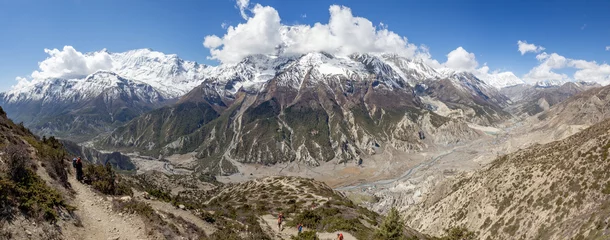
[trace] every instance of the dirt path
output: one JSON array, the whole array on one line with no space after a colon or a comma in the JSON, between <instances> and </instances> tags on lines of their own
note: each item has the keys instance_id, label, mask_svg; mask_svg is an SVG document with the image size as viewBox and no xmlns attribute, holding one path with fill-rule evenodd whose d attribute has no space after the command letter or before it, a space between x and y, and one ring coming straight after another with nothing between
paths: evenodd
<instances>
[{"instance_id":1,"label":"dirt path","mask_svg":"<svg viewBox=\"0 0 610 240\"><path fill-rule=\"evenodd\" d=\"M71 224L65 226L64 238L78 240L99 240L110 239L115 240L124 239L128 240L149 239L145 231L144 224L139 216L131 215L126 215L122 216L117 213L112 211L112 204L110 200L106 200L101 196L95 193L87 186L74 180L71 175L70 182L76 193L72 203L77 207L76 214L80 217L83 227L77 227Z\"/></svg>"},{"instance_id":2,"label":"dirt path","mask_svg":"<svg viewBox=\"0 0 610 240\"><path fill-rule=\"evenodd\" d=\"M263 215L262 218L264 222L261 225L262 228L270 234L273 239L291 239L291 236L295 236L299 233L295 227L291 227L283 226L281 233L277 226L277 220L275 216L269 215ZM321 240L336 240L338 232L329 233L325 232L320 233L316 233ZM345 232L341 232L344 236L344 240L358 240L349 233ZM303 231L306 231L310 229L304 228Z\"/></svg>"}]
</instances>

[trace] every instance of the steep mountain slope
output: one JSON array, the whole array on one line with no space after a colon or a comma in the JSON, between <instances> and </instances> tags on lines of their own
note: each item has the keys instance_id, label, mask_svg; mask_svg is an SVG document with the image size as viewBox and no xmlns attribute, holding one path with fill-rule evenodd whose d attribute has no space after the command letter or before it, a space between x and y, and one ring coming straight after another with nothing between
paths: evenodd
<instances>
[{"instance_id":1,"label":"steep mountain slope","mask_svg":"<svg viewBox=\"0 0 610 240\"><path fill-rule=\"evenodd\" d=\"M205 66L179 59L176 55L167 55L146 49L141 49L122 53L109 53L112 59L113 68L99 71L87 76L75 76L69 79L35 79L29 82L17 85L11 90L0 94L0 104L6 109L11 119L23 123L39 135L53 135L79 142L88 140L101 133L107 132L143 113L170 103L201 83Z\"/></svg>"},{"instance_id":2,"label":"steep mountain slope","mask_svg":"<svg viewBox=\"0 0 610 240\"><path fill-rule=\"evenodd\" d=\"M461 109L461 116L471 122L483 125L492 125L510 117L510 114L503 110L508 104L508 99L494 88L486 84L470 73L458 72L454 72L449 74L444 78L440 80L429 80L424 82L416 87L417 92L421 95L427 95L442 101L449 108L453 110Z\"/></svg>"},{"instance_id":3,"label":"steep mountain slope","mask_svg":"<svg viewBox=\"0 0 610 240\"><path fill-rule=\"evenodd\" d=\"M550 126L556 126L560 124L567 125L583 125L588 126L596 123L608 118L608 104L610 104L610 87L608 86L598 88L594 88L577 94L554 107L548 112L537 117L540 119L544 119Z\"/></svg>"},{"instance_id":4,"label":"steep mountain slope","mask_svg":"<svg viewBox=\"0 0 610 240\"><path fill-rule=\"evenodd\" d=\"M488 167L456 181L444 197L434 199L430 198L424 204L410 210L407 219L409 225L426 233L435 233L448 226L464 225L471 230L479 231L481 239L603 239L610 233L609 217L610 213L610 162L608 158L610 143L610 121L604 121L564 140L535 146L498 158Z\"/></svg>"},{"instance_id":5,"label":"steep mountain slope","mask_svg":"<svg viewBox=\"0 0 610 240\"><path fill-rule=\"evenodd\" d=\"M195 151L199 153L198 157L206 159L203 169L223 173L234 173L237 162L260 163L266 164L289 161L302 161L314 166L335 159L341 162L356 159L361 155L374 153L379 144L387 144L405 151L416 151L435 144L449 144L478 137L479 133L469 128L463 120L444 117L427 109L409 82L422 82L436 74L433 70L415 62L388 56L391 65L383 57L364 54L343 58L323 53L312 53L292 58L278 58L263 56L252 56L235 65L225 65L215 68L202 84L184 97L175 105L147 113L115 131L98 145L107 148L114 148L154 155L161 154L185 153ZM472 108L482 104L484 111L478 111L471 119L484 119L486 124L507 116L500 107L504 100L494 89L470 75L456 74L446 79L448 88L444 93L451 95L460 95L458 99L445 98L431 89L423 95L451 104L454 100L453 108ZM425 139L419 137L418 132L424 133ZM408 64L415 64L416 68L408 68Z\"/></svg>"},{"instance_id":6,"label":"steep mountain slope","mask_svg":"<svg viewBox=\"0 0 610 240\"><path fill-rule=\"evenodd\" d=\"M599 87L599 85L594 85L586 83L569 82L559 86L519 85L508 87L501 89L501 93L509 97L514 103L510 108L510 110L513 114L518 115L532 116L544 111L576 94L594 87Z\"/></svg>"},{"instance_id":7,"label":"steep mountain slope","mask_svg":"<svg viewBox=\"0 0 610 240\"><path fill-rule=\"evenodd\" d=\"M61 233L56 227L58 221L73 225L78 224L78 218L73 215L74 207L68 202L72 189L67 180L68 176L64 160L65 152L54 138L40 140L22 125L15 124L7 118L6 113L0 107L0 205L2 209L0 216L0 239L18 239L47 238L59 238Z\"/></svg>"},{"instance_id":8,"label":"steep mountain slope","mask_svg":"<svg viewBox=\"0 0 610 240\"><path fill-rule=\"evenodd\" d=\"M130 157L124 155L118 152L107 153L103 153L89 147L80 146L76 143L70 141L64 140L60 140L60 141L68 153L72 156L80 156L83 160L93 164L98 164L105 165L106 163L110 163L112 167L118 170L127 171L135 171L136 167L131 160Z\"/></svg>"},{"instance_id":9,"label":"steep mountain slope","mask_svg":"<svg viewBox=\"0 0 610 240\"><path fill-rule=\"evenodd\" d=\"M610 97L610 87L606 86L605 87L593 88L579 93L554 106L547 111L541 113L535 116L530 117L527 121L533 131L543 132L547 134L547 139L554 140L562 139L610 117L608 112Z\"/></svg>"}]
</instances>

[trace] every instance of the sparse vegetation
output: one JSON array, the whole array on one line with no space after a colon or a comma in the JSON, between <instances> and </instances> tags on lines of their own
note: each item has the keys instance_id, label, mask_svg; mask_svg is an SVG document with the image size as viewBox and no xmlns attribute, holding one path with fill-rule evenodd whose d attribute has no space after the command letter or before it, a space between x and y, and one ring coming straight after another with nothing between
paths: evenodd
<instances>
[{"instance_id":1,"label":"sparse vegetation","mask_svg":"<svg viewBox=\"0 0 610 240\"><path fill-rule=\"evenodd\" d=\"M9 145L3 149L7 157L6 169L7 174L0 176L0 219L9 220L14 217L16 206L24 214L29 217L37 219L51 221L56 221L58 217L58 211L71 211L75 209L68 205L64 200L62 195L56 190L48 186L35 172L35 165L30 158L25 145Z\"/></svg>"},{"instance_id":2,"label":"sparse vegetation","mask_svg":"<svg viewBox=\"0 0 610 240\"><path fill-rule=\"evenodd\" d=\"M478 235L474 232L468 230L467 228L463 227L451 227L453 228L446 229L446 235L439 240L476 240Z\"/></svg>"},{"instance_id":3,"label":"sparse vegetation","mask_svg":"<svg viewBox=\"0 0 610 240\"><path fill-rule=\"evenodd\" d=\"M129 186L122 179L113 169L111 165L108 162L106 165L88 164L83 171L84 171L84 182L90 185L95 189L99 191L104 194L115 195L132 195L133 193L130 186Z\"/></svg>"},{"instance_id":4,"label":"sparse vegetation","mask_svg":"<svg viewBox=\"0 0 610 240\"><path fill-rule=\"evenodd\" d=\"M156 212L151 206L146 203L132 199L126 201L118 200L113 200L113 209L118 212L122 212L130 214L136 214L142 217L146 225L152 229L164 235L165 239L174 239L178 238L181 234L180 230L172 223L167 221ZM205 233L195 227L191 226L189 228L195 228L196 235L201 238L205 237ZM172 214L167 214L169 218L176 218Z\"/></svg>"},{"instance_id":5,"label":"sparse vegetation","mask_svg":"<svg viewBox=\"0 0 610 240\"><path fill-rule=\"evenodd\" d=\"M63 187L68 188L70 187L68 181L68 174L66 169L67 165L65 161L67 154L62 144L54 137L46 138L44 135L41 141L38 140L33 137L24 137L28 142L36 151L37 156L41 161L42 166L43 166L51 178L59 182Z\"/></svg>"},{"instance_id":6,"label":"sparse vegetation","mask_svg":"<svg viewBox=\"0 0 610 240\"><path fill-rule=\"evenodd\" d=\"M317 236L315 231L305 231L303 232L297 236L292 236L291 239L294 240L319 240L319 238Z\"/></svg>"}]
</instances>

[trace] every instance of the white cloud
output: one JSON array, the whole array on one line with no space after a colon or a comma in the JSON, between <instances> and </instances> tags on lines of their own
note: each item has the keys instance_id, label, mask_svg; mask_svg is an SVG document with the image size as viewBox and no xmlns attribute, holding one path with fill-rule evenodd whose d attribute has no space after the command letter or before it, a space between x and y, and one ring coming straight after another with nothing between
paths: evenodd
<instances>
[{"instance_id":1,"label":"white cloud","mask_svg":"<svg viewBox=\"0 0 610 240\"><path fill-rule=\"evenodd\" d=\"M610 46L607 46L605 47L606 51L610 51Z\"/></svg>"},{"instance_id":2,"label":"white cloud","mask_svg":"<svg viewBox=\"0 0 610 240\"><path fill-rule=\"evenodd\" d=\"M569 81L573 80L580 81L596 82L605 85L610 83L610 67L607 63L599 64L594 61L590 61L567 58L556 53L548 54L544 52L537 55L536 57L540 62L540 64L529 71L524 77L525 80L532 83L539 81ZM567 68L577 69L572 78L566 74L562 74L552 71Z\"/></svg>"},{"instance_id":3,"label":"white cloud","mask_svg":"<svg viewBox=\"0 0 610 240\"><path fill-rule=\"evenodd\" d=\"M447 61L441 64L438 60L433 59L425 45L418 47L408 42L408 39L389 30L387 25L383 23L376 26L366 18L354 16L350 8L342 6L334 5L329 7L330 16L327 23L316 23L312 25L282 25L279 13L273 7L257 4L249 10L253 15L237 26L228 26L225 36L208 35L204 39L203 45L210 50L210 59L216 59L223 63L232 63L240 61L245 57L255 54L278 55L298 55L313 52L327 52L335 55L344 56L354 53L394 53L404 57L421 59L427 64L434 68L448 68L458 71L466 71L471 72L485 80L494 79L503 72L489 72L489 68L485 66L481 69L477 69L478 65L475 55L460 47L447 54ZM246 9L248 3L238 0L237 4L242 14Z\"/></svg>"},{"instance_id":4,"label":"white cloud","mask_svg":"<svg viewBox=\"0 0 610 240\"><path fill-rule=\"evenodd\" d=\"M534 44L529 44L525 41L518 40L518 49L521 53L523 55L528 52L538 53L539 52L545 50L545 48L541 46L537 46Z\"/></svg>"},{"instance_id":5,"label":"white cloud","mask_svg":"<svg viewBox=\"0 0 610 240\"><path fill-rule=\"evenodd\" d=\"M569 60L564 57L555 53L549 54L545 52L537 55L536 57L541 63L537 66L531 69L528 73L524 75L523 79L531 83L534 83L540 81L568 81L569 79L568 74L560 74L553 71L553 69L561 69L567 66Z\"/></svg>"},{"instance_id":6,"label":"white cloud","mask_svg":"<svg viewBox=\"0 0 610 240\"><path fill-rule=\"evenodd\" d=\"M239 8L240 12L241 15L244 20L248 20L248 17L245 11L249 4L249 0L237 0L237 7Z\"/></svg>"},{"instance_id":7,"label":"white cloud","mask_svg":"<svg viewBox=\"0 0 610 240\"><path fill-rule=\"evenodd\" d=\"M43 61L39 63L39 70L35 71L31 74L31 77L36 79L57 78L76 78L85 76L100 70L108 70L112 68L112 60L109 54L105 51L96 52L85 55L75 49L71 46L64 46L62 50L54 49L44 49L45 53L49 54L49 57Z\"/></svg>"},{"instance_id":8,"label":"white cloud","mask_svg":"<svg viewBox=\"0 0 610 240\"><path fill-rule=\"evenodd\" d=\"M221 28L226 29L228 25L226 22L222 22L224 23L221 23Z\"/></svg>"},{"instance_id":9,"label":"white cloud","mask_svg":"<svg viewBox=\"0 0 610 240\"><path fill-rule=\"evenodd\" d=\"M214 35L210 36L205 37L203 45L205 46L203 47L214 49L212 48L217 48L223 44L223 40L218 37Z\"/></svg>"},{"instance_id":10,"label":"white cloud","mask_svg":"<svg viewBox=\"0 0 610 240\"><path fill-rule=\"evenodd\" d=\"M408 43L407 39L383 27L378 28L365 18L353 16L350 8L334 5L329 8L330 16L328 23L317 23L313 25L303 25L289 26L280 24L280 15L274 8L257 4L250 10L254 15L245 22L236 26L229 26L225 35L220 37L214 35L206 36L204 40L204 46L210 50L211 59L217 59L224 63L237 62L249 55L256 54L276 54L279 46L283 49L281 53L288 55L322 51L338 55L347 55L358 52L374 53L391 52L407 57L412 57L416 54L417 46Z\"/></svg>"},{"instance_id":11,"label":"white cloud","mask_svg":"<svg viewBox=\"0 0 610 240\"><path fill-rule=\"evenodd\" d=\"M28 87L36 82L35 80L31 81L23 77L17 76L15 79L17 82L18 83L12 86L11 85L11 89L15 90L16 89L22 89Z\"/></svg>"},{"instance_id":12,"label":"white cloud","mask_svg":"<svg viewBox=\"0 0 610 240\"><path fill-rule=\"evenodd\" d=\"M447 54L447 62L443 63L445 67L460 71L473 71L478 65L475 55L466 51L465 49L460 46L456 49Z\"/></svg>"},{"instance_id":13,"label":"white cloud","mask_svg":"<svg viewBox=\"0 0 610 240\"><path fill-rule=\"evenodd\" d=\"M303 14L302 13L301 18L307 18L307 14Z\"/></svg>"},{"instance_id":14,"label":"white cloud","mask_svg":"<svg viewBox=\"0 0 610 240\"><path fill-rule=\"evenodd\" d=\"M493 86L502 87L523 83L523 81L514 75L514 73L507 71L502 72L497 70L490 72L490 68L485 63L482 67L478 68L479 64L474 53L471 53L462 47L459 47L447 54L447 61L440 65L436 60L426 60L426 56L429 59L429 55L422 54L417 55L423 58L426 63L436 68L448 68L457 71L461 71L470 72L480 79ZM428 48L422 47L422 52L426 53Z\"/></svg>"},{"instance_id":15,"label":"white cloud","mask_svg":"<svg viewBox=\"0 0 610 240\"><path fill-rule=\"evenodd\" d=\"M576 60L571 60L569 64L572 67L578 69L574 74L574 79L578 81L583 81L596 82L605 85L610 84L610 66L606 63L598 64L594 61Z\"/></svg>"},{"instance_id":16,"label":"white cloud","mask_svg":"<svg viewBox=\"0 0 610 240\"><path fill-rule=\"evenodd\" d=\"M240 24L236 27L230 26L227 29L227 33L221 38L215 35L205 36L203 46L210 49L210 54L212 59L217 59L223 62L236 62L242 60L244 57L255 54L273 54L276 48L281 42L281 37L278 30L281 28L279 13L272 7L264 7L258 4L251 10L255 16L248 19L246 23Z\"/></svg>"}]
</instances>

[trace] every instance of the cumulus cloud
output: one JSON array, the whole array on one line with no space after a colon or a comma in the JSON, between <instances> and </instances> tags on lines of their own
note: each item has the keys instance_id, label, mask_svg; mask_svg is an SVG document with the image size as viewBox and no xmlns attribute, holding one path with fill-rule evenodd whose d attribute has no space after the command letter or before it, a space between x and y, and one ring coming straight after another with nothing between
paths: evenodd
<instances>
[{"instance_id":1,"label":"cumulus cloud","mask_svg":"<svg viewBox=\"0 0 610 240\"><path fill-rule=\"evenodd\" d=\"M610 67L607 63L599 64L594 61L590 61L567 58L556 53L549 54L544 52L537 55L536 57L540 63L528 72L523 78L529 82L546 81L569 81L573 80L580 81L595 82L606 85L610 83ZM566 69L567 68L577 69L572 78L566 74L561 74L552 70Z\"/></svg>"},{"instance_id":2,"label":"cumulus cloud","mask_svg":"<svg viewBox=\"0 0 610 240\"><path fill-rule=\"evenodd\" d=\"M537 46L534 44L529 44L525 41L518 40L518 49L521 53L523 55L526 53L530 52L537 53L542 51L546 49L545 48L541 46Z\"/></svg>"},{"instance_id":3,"label":"cumulus cloud","mask_svg":"<svg viewBox=\"0 0 610 240\"><path fill-rule=\"evenodd\" d=\"M426 60L426 55L419 54L418 56L423 58L426 63L433 67L440 68L447 68L456 71L470 72L480 79L491 85L501 87L522 83L522 80L515 76L515 74L509 71L501 71L497 70L491 71L489 67L486 63L480 67L478 62L474 53L469 52L461 46L447 54L447 61L441 64L440 64L435 60ZM421 48L426 50L428 48Z\"/></svg>"},{"instance_id":4,"label":"cumulus cloud","mask_svg":"<svg viewBox=\"0 0 610 240\"><path fill-rule=\"evenodd\" d=\"M237 0L237 7L239 8L240 12L241 15L244 20L247 20L248 18L248 17L245 11L247 8L249 4L249 0Z\"/></svg>"},{"instance_id":5,"label":"cumulus cloud","mask_svg":"<svg viewBox=\"0 0 610 240\"><path fill-rule=\"evenodd\" d=\"M460 46L456 49L447 54L447 60L444 64L445 67L460 71L471 71L475 69L478 65L476 58L474 53L470 53Z\"/></svg>"},{"instance_id":6,"label":"cumulus cloud","mask_svg":"<svg viewBox=\"0 0 610 240\"><path fill-rule=\"evenodd\" d=\"M606 51L610 51L610 46L607 46L605 47Z\"/></svg>"},{"instance_id":7,"label":"cumulus cloud","mask_svg":"<svg viewBox=\"0 0 610 240\"><path fill-rule=\"evenodd\" d=\"M568 81L569 79L568 74L560 74L553 71L555 69L561 69L567 66L568 59L555 53L549 54L544 52L535 56L540 61L539 65L531 69L528 73L524 75L523 79L531 83L534 83L540 81Z\"/></svg>"},{"instance_id":8,"label":"cumulus cloud","mask_svg":"<svg viewBox=\"0 0 610 240\"><path fill-rule=\"evenodd\" d=\"M578 81L583 81L596 82L605 85L610 84L610 67L607 63L599 64L594 61L576 60L572 60L569 62L569 66L578 69L574 74L574 79Z\"/></svg>"},{"instance_id":9,"label":"cumulus cloud","mask_svg":"<svg viewBox=\"0 0 610 240\"><path fill-rule=\"evenodd\" d=\"M206 36L203 43L204 47L210 49L210 54L212 59L217 59L223 62L236 62L242 60L244 57L255 54L273 54L276 48L281 42L281 37L278 31L281 27L279 14L274 8L257 4L252 10L254 16L248 19L246 23L240 24L235 27L231 26L227 27L227 33L221 38L215 35Z\"/></svg>"},{"instance_id":10,"label":"cumulus cloud","mask_svg":"<svg viewBox=\"0 0 610 240\"><path fill-rule=\"evenodd\" d=\"M18 76L14 79L17 81L17 84L11 86L11 89L14 90L25 88L31 85L32 84L34 84L34 81L30 81L26 78Z\"/></svg>"},{"instance_id":11,"label":"cumulus cloud","mask_svg":"<svg viewBox=\"0 0 610 240\"><path fill-rule=\"evenodd\" d=\"M365 18L353 16L351 9L343 6L332 5L329 9L330 17L328 23L317 23L313 25L301 25L289 26L281 24L279 13L272 7L256 4L250 11L254 14L245 22L234 27L229 26L225 35L221 37L213 35L205 36L203 45L210 50L211 59L215 59L225 63L237 62L249 55L256 54L280 54L291 55L322 51L338 55L347 55L359 52L374 53L391 52L407 57L413 57L418 49L415 45L408 43L407 39L383 27L376 27L372 22Z\"/></svg>"},{"instance_id":12,"label":"cumulus cloud","mask_svg":"<svg viewBox=\"0 0 610 240\"><path fill-rule=\"evenodd\" d=\"M340 56L345 56L355 53L393 53L404 57L421 59L427 64L434 68L447 68L457 71L464 71L471 72L485 80L493 79L502 72L496 71L490 72L487 66L477 69L478 63L474 54L466 51L462 46L448 53L446 62L442 63L432 58L426 45L418 47L408 42L407 38L389 30L387 24L381 23L376 26L366 18L354 16L350 8L343 6L333 5L329 7L329 19L327 23L316 23L312 25L284 25L277 10L272 7L256 4L251 9L247 9L248 1L237 0L237 5L246 22L233 26L228 26L225 36L208 35L204 38L203 45L210 50L210 59L218 60L223 63L235 63L250 55L258 54L287 56L305 54L311 52L326 52ZM252 17L244 17L244 10L248 10L252 13Z\"/></svg>"},{"instance_id":13,"label":"cumulus cloud","mask_svg":"<svg viewBox=\"0 0 610 240\"><path fill-rule=\"evenodd\" d=\"M108 70L112 68L112 60L110 56L106 51L102 51L88 54L84 54L78 51L71 46L64 46L62 50L56 49L44 49L45 53L49 54L49 57L39 63L39 70L34 71L31 75L31 77L36 79L57 78L76 78L85 76L100 70Z\"/></svg>"}]
</instances>

